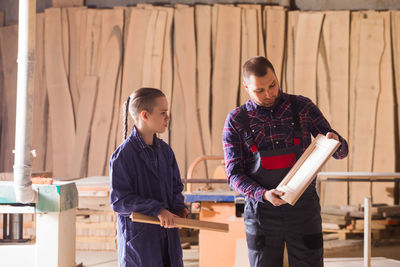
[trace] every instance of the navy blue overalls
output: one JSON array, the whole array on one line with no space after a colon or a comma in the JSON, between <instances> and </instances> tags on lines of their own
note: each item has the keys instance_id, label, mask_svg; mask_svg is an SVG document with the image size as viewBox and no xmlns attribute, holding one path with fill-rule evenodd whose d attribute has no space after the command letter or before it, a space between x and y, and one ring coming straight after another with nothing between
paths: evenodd
<instances>
[{"instance_id":1,"label":"navy blue overalls","mask_svg":"<svg viewBox=\"0 0 400 267\"><path fill-rule=\"evenodd\" d=\"M323 245L319 198L312 183L299 199L295 205L285 204L278 207L273 206L269 201L261 202L246 198L244 213L244 217L249 259L251 267L276 267L283 266L283 258L284 244L286 243L290 267L306 266L313 267L323 266ZM292 147L275 150L264 150L256 146L252 136L247 112L245 105L241 106L241 113L245 126L245 142L250 148L255 160L250 176L257 182L268 190L275 189L300 156L301 129L297 104L296 96L290 94L291 108L293 116L294 139Z\"/></svg>"}]
</instances>

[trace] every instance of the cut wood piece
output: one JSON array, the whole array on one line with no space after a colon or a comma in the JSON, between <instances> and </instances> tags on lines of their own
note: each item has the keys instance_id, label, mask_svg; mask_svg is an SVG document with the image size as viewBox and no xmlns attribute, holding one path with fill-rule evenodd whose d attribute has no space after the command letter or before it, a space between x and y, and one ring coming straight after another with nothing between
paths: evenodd
<instances>
[{"instance_id":1,"label":"cut wood piece","mask_svg":"<svg viewBox=\"0 0 400 267\"><path fill-rule=\"evenodd\" d=\"M161 80L162 64L164 44L166 21L167 23L167 13L163 11L153 8L151 17L148 25L146 37L145 42L143 71L142 86L145 87L153 87L159 89L161 86Z\"/></svg>"},{"instance_id":2,"label":"cut wood piece","mask_svg":"<svg viewBox=\"0 0 400 267\"><path fill-rule=\"evenodd\" d=\"M181 142L185 141L185 156L188 164L193 162L197 158L203 155L203 153L200 132L200 122L198 114L198 109L196 83L196 44L195 37L194 14L194 7L180 7L175 10L174 24L175 26L175 38L174 42L175 48L174 52L175 58L175 63L174 70L177 74L177 80L174 90L181 90L183 97L181 100L184 104L184 114L186 123L185 127L186 131L185 135L185 139L181 138ZM206 178L206 173L205 166L203 161L195 170L193 174L193 178Z\"/></svg>"},{"instance_id":3,"label":"cut wood piece","mask_svg":"<svg viewBox=\"0 0 400 267\"><path fill-rule=\"evenodd\" d=\"M103 10L102 19L102 25L101 42L102 42L100 70L97 100L91 131L90 146L89 150L88 173L89 176L98 175L103 175L105 170L104 168L107 157L109 138L112 124L112 120L116 90L120 68L122 52L122 37L123 15L123 9L115 9L113 10Z\"/></svg>"},{"instance_id":4,"label":"cut wood piece","mask_svg":"<svg viewBox=\"0 0 400 267\"><path fill-rule=\"evenodd\" d=\"M348 119L349 115L348 108L349 61L350 11L333 11L331 12L326 12L322 30L321 38L318 55L317 82L317 105L331 125L341 136L347 140L348 136ZM325 195L323 200L325 205L337 204L342 205L347 204L347 183L339 182L330 182L326 184L324 191ZM325 171L348 171L348 158L341 160L329 160L323 169Z\"/></svg>"},{"instance_id":5,"label":"cut wood piece","mask_svg":"<svg viewBox=\"0 0 400 267\"><path fill-rule=\"evenodd\" d=\"M197 54L196 63L197 61L197 74L198 106L200 121L200 126L202 142L202 150L204 155L208 155L211 154L211 140L210 117L210 112L211 104L210 100L211 94L210 86L211 78L211 25L212 16L211 18L212 7L207 5L195 5L195 22L196 32ZM208 173L206 173L206 177L208 178Z\"/></svg>"},{"instance_id":6,"label":"cut wood piece","mask_svg":"<svg viewBox=\"0 0 400 267\"><path fill-rule=\"evenodd\" d=\"M69 174L71 160L75 139L75 124L70 92L64 66L63 55L61 29L61 10L57 8L51 8L45 10L45 58L46 80L49 98L49 108L52 129L51 138L52 136L53 170L54 177L68 176Z\"/></svg>"},{"instance_id":7,"label":"cut wood piece","mask_svg":"<svg viewBox=\"0 0 400 267\"><path fill-rule=\"evenodd\" d=\"M392 32L392 36L393 58L394 65L395 81L395 92L397 103L397 118L398 118L397 122L396 129L399 129L400 125L400 11L391 11L392 22L391 26ZM400 151L399 144L400 135L399 137L399 131L397 131L397 151Z\"/></svg>"},{"instance_id":8,"label":"cut wood piece","mask_svg":"<svg viewBox=\"0 0 400 267\"><path fill-rule=\"evenodd\" d=\"M286 19L286 12L285 8L277 9L270 6L265 6L264 11L264 16L266 16L266 55L273 65L275 70L275 73L280 84L282 81L282 74L284 54L285 47Z\"/></svg>"},{"instance_id":9,"label":"cut wood piece","mask_svg":"<svg viewBox=\"0 0 400 267\"><path fill-rule=\"evenodd\" d=\"M249 58L254 57L259 55L259 51L258 46L259 44L258 39L262 37L259 36L258 27L259 27L258 23L257 10L255 9L247 8L243 7L241 10L241 59L240 66L242 66ZM242 71L240 70L240 104L244 104L249 100L249 96L244 86L243 82Z\"/></svg>"},{"instance_id":10,"label":"cut wood piece","mask_svg":"<svg viewBox=\"0 0 400 267\"><path fill-rule=\"evenodd\" d=\"M229 232L229 226L228 224L213 222L203 221L191 219L181 218L174 218L175 222L178 227L194 229L214 231L221 232ZM160 222L157 218L140 214L135 212L130 215L132 216L131 217L132 221L159 225L161 223Z\"/></svg>"},{"instance_id":11,"label":"cut wood piece","mask_svg":"<svg viewBox=\"0 0 400 267\"><path fill-rule=\"evenodd\" d=\"M359 36L357 65L354 83L355 92L354 93L354 109L355 113L352 137L353 146L351 146L352 156L350 160L350 171L372 171L373 166L374 144L374 139L376 132L376 117L378 97L381 91L380 68L380 64L384 50L384 23L382 18L361 18L359 26ZM351 204L362 203L364 197L371 195L369 184L351 183ZM352 32L352 34L357 34L357 32ZM370 110L366 114L365 110Z\"/></svg>"},{"instance_id":12,"label":"cut wood piece","mask_svg":"<svg viewBox=\"0 0 400 267\"><path fill-rule=\"evenodd\" d=\"M311 99L316 104L316 79L317 59L318 49L320 38L322 22L325 14L321 12L300 12L298 19L295 47L294 74L294 90L295 94L303 95Z\"/></svg>"},{"instance_id":13,"label":"cut wood piece","mask_svg":"<svg viewBox=\"0 0 400 267\"><path fill-rule=\"evenodd\" d=\"M36 56L35 73L34 98L33 107L32 144L32 149L36 151L36 156L32 160L32 171L45 171L46 147L47 139L48 117L49 116L48 111L49 108L47 98L47 91L44 73L44 13L36 14L36 29L35 58Z\"/></svg>"},{"instance_id":14,"label":"cut wood piece","mask_svg":"<svg viewBox=\"0 0 400 267\"><path fill-rule=\"evenodd\" d=\"M224 125L227 114L233 110L237 105L237 100L239 85L240 61L240 17L241 9L236 7L222 6L218 6L218 15L216 39L216 45L215 56L213 64L212 91L212 155L223 155L221 138ZM208 170L213 172L214 170Z\"/></svg>"},{"instance_id":15,"label":"cut wood piece","mask_svg":"<svg viewBox=\"0 0 400 267\"><path fill-rule=\"evenodd\" d=\"M80 100L79 112L77 117L77 121L76 140L72 158L71 177L77 178L80 177L85 177L87 173L87 168L89 144L89 140L91 132L91 127L93 119L93 115L95 107L97 92L97 88L98 78L95 76L87 76L84 81L82 85L82 92Z\"/></svg>"},{"instance_id":16,"label":"cut wood piece","mask_svg":"<svg viewBox=\"0 0 400 267\"><path fill-rule=\"evenodd\" d=\"M287 40L286 58L284 74L282 80L282 89L288 93L293 94L295 90L294 88L295 54L296 37L297 29L297 24L300 11L290 11L288 13L287 36L286 38Z\"/></svg>"},{"instance_id":17,"label":"cut wood piece","mask_svg":"<svg viewBox=\"0 0 400 267\"><path fill-rule=\"evenodd\" d=\"M82 27L81 24L87 24L81 20L86 18L81 13L87 12L86 8L78 7L76 8L66 8L67 12L69 25L69 55L70 59L68 68L69 78L70 92L71 92L74 114L78 114L78 111L80 99L80 73L84 73L84 65L82 65L82 61L81 56L84 57L82 53L81 47L82 41L81 42L82 35L81 31L86 32L86 27Z\"/></svg>"},{"instance_id":18,"label":"cut wood piece","mask_svg":"<svg viewBox=\"0 0 400 267\"><path fill-rule=\"evenodd\" d=\"M127 31L126 44L124 56L124 63L122 83L121 99L120 101L121 105L120 110L123 108L123 104L134 90L139 89L142 85L142 78L144 59L145 39L148 25L152 12L151 10L136 8L130 8L130 17ZM120 120L118 133L121 137L117 143L122 142L123 132L123 128L124 126L122 120ZM134 122L132 118L128 118L128 135L129 135L133 127Z\"/></svg>"},{"instance_id":19,"label":"cut wood piece","mask_svg":"<svg viewBox=\"0 0 400 267\"><path fill-rule=\"evenodd\" d=\"M3 94L1 100L1 114L2 120L0 146L0 171L7 172L13 172L14 155L13 153L15 142L15 129L16 117L17 75L18 29L18 25L0 27L0 37L1 55L3 75Z\"/></svg>"}]
</instances>

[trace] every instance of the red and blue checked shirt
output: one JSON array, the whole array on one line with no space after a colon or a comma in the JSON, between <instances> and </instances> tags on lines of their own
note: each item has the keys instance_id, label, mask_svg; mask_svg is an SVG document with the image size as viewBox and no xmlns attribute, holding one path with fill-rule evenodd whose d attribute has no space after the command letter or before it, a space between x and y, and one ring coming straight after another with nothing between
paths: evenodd
<instances>
[{"instance_id":1,"label":"red and blue checked shirt","mask_svg":"<svg viewBox=\"0 0 400 267\"><path fill-rule=\"evenodd\" d=\"M240 113L240 107L236 107L227 117L223 132L223 143L225 158L225 167L229 185L232 189L248 198L253 198L263 203L262 197L266 189L253 180L249 175L251 167L254 163L254 159L249 147L244 141L245 131L242 117L238 116ZM259 106L250 100L246 103L246 107L253 139L259 150L274 150L287 148L293 145L293 138L294 132L291 106L290 102L289 95L280 91L280 95L276 103L273 107L265 107ZM341 145L332 157L340 160L348 155L348 146L346 140L341 137L336 131L334 131L317 106L308 98L298 95L297 98L301 129L302 129L301 142L301 155L311 143L311 134L315 137L320 133L324 135L328 132L335 132L339 137ZM313 183L315 187L315 179Z\"/></svg>"}]
</instances>

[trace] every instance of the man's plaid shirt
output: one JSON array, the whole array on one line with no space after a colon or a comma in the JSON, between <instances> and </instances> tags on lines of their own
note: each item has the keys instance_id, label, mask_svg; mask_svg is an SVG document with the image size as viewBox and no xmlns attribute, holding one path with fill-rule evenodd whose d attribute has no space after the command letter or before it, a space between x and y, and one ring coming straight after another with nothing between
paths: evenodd
<instances>
[{"instance_id":1,"label":"man's plaid shirt","mask_svg":"<svg viewBox=\"0 0 400 267\"><path fill-rule=\"evenodd\" d=\"M225 158L225 166L229 185L232 189L248 198L253 198L259 201L263 202L262 198L266 189L253 180L248 174L251 165L255 162L249 147L244 142L245 131L242 118L240 115L240 108L238 107L227 116L223 132L223 143ZM252 136L259 150L275 150L289 147L293 145L293 136L294 132L292 122L292 113L289 95L280 91L280 95L275 105L270 108L259 106L250 99L246 104ZM348 155L348 146L346 141L335 131L332 128L319 109L309 98L299 95L297 98L301 129L302 129L301 144L301 155L311 143L311 135L315 136L319 133L326 135L327 132L333 132L337 134L342 144L334 154L333 157L340 160ZM315 179L313 183L315 186Z\"/></svg>"}]
</instances>

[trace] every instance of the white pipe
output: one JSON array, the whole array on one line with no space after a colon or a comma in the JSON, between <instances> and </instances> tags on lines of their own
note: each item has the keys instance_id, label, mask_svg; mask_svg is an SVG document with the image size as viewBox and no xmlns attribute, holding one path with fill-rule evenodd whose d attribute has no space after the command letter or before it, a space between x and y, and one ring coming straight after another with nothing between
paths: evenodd
<instances>
[{"instance_id":1,"label":"white pipe","mask_svg":"<svg viewBox=\"0 0 400 267\"><path fill-rule=\"evenodd\" d=\"M369 198L365 198L364 201L364 267L371 267L371 216L371 199Z\"/></svg>"},{"instance_id":2,"label":"white pipe","mask_svg":"<svg viewBox=\"0 0 400 267\"><path fill-rule=\"evenodd\" d=\"M17 201L23 203L29 203L34 201L35 197L35 192L32 188L30 179L31 173L32 158L30 153L32 140L32 123L33 103L35 51L36 0L19 0L19 14L18 37L18 58L17 95L16 118L15 147L14 170L14 187Z\"/></svg>"}]
</instances>

